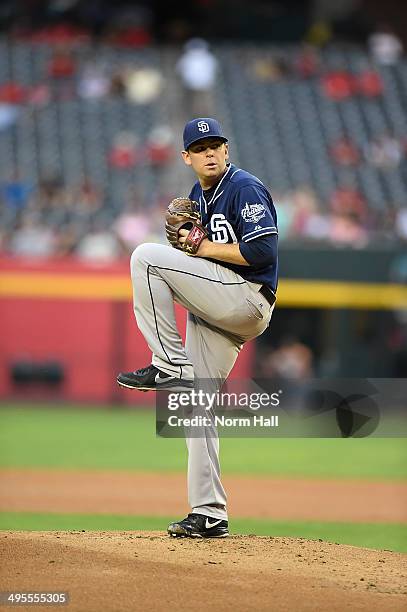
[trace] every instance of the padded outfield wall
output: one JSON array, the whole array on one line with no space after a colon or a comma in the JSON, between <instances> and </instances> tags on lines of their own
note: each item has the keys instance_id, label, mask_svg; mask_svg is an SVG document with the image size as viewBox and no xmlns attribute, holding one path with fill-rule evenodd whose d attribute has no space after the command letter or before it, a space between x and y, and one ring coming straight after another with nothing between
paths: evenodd
<instances>
[{"instance_id":1,"label":"padded outfield wall","mask_svg":"<svg viewBox=\"0 0 407 612\"><path fill-rule=\"evenodd\" d=\"M36 262L24 260L2 259L0 265L0 398L83 401L106 403L152 403L154 394L137 394L119 388L116 382L117 373L148 365L151 359L150 351L135 322L132 307L132 292L127 260L110 265L87 265L71 259ZM47 370L53 379L52 371L62 369L63 379L60 383L48 384L40 381L15 384L12 373L16 366L23 368L30 365ZM234 376L249 377L252 360L253 344L247 344L235 368ZM182 336L185 328L185 310L177 306L177 319Z\"/></svg>"},{"instance_id":2,"label":"padded outfield wall","mask_svg":"<svg viewBox=\"0 0 407 612\"><path fill-rule=\"evenodd\" d=\"M148 348L135 323L132 308L132 294L127 260L108 265L89 265L72 258L46 261L4 258L0 262L0 398L67 400L72 401L145 403L154 399L148 394L136 394L118 389L115 378L118 371L141 367L149 363L150 355ZM281 249L280 256L282 275L278 292L277 309L284 308L407 310L407 256L404 251L322 251L298 249ZM46 364L50 362L61 366L64 376L60 385L33 384L15 385L12 376L12 366L21 363ZM254 343L247 343L233 372L233 376L248 377L252 374ZM181 332L185 326L185 311L177 307L177 315Z\"/></svg>"}]
</instances>

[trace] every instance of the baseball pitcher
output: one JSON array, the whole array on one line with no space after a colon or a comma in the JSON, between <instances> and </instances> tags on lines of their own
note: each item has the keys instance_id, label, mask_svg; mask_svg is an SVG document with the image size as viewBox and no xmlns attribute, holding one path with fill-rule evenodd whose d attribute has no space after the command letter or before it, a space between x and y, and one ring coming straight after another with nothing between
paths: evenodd
<instances>
[{"instance_id":1,"label":"baseball pitcher","mask_svg":"<svg viewBox=\"0 0 407 612\"><path fill-rule=\"evenodd\" d=\"M259 179L229 162L228 142L218 122L212 118L196 118L187 123L183 134L184 148L182 155L184 163L192 168L198 179L187 198L177 198L170 203L166 216L166 229L169 246L145 243L137 247L131 256L131 273L134 295L134 311L137 323L152 352L152 364L133 372L118 374L117 381L122 387L143 390L179 390L193 387L195 379L212 381L212 391L216 391L229 374L244 343L260 335L269 325L275 301L278 269L277 244L277 216L270 193ZM191 435L186 431L188 454L188 497L192 511L185 519L171 523L167 533L176 537L225 537L229 535L226 494L220 478L219 441L215 426L208 425ZM177 329L174 311L174 300L188 310L186 342L184 347Z\"/></svg>"}]
</instances>

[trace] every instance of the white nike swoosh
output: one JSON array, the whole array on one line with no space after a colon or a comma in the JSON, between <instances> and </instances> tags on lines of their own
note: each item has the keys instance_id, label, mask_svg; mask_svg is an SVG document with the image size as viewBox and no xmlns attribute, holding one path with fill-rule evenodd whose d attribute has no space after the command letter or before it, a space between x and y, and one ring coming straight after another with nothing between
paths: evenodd
<instances>
[{"instance_id":1,"label":"white nike swoosh","mask_svg":"<svg viewBox=\"0 0 407 612\"><path fill-rule=\"evenodd\" d=\"M205 527L206 529L210 529L210 528L214 527L222 522L223 519L218 520L213 523L209 523L209 521L210 520L206 519Z\"/></svg>"},{"instance_id":2,"label":"white nike swoosh","mask_svg":"<svg viewBox=\"0 0 407 612\"><path fill-rule=\"evenodd\" d=\"M167 382L169 380L173 378L175 378L170 375L166 375L166 374L161 372L161 373L156 374L155 381L157 383ZM160 374L163 374L163 376L160 376Z\"/></svg>"}]
</instances>

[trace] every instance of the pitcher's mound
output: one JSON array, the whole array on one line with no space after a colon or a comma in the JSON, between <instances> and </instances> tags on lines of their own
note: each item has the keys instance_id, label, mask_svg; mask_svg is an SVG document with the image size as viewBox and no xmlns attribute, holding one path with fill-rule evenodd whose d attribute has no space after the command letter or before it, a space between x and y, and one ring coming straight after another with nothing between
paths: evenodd
<instances>
[{"instance_id":1,"label":"pitcher's mound","mask_svg":"<svg viewBox=\"0 0 407 612\"><path fill-rule=\"evenodd\" d=\"M326 610L342 612L346 610L395 611L407 610L406 555L300 539L247 536L234 536L219 540L174 539L157 532L4 532L0 533L0 591L39 592L69 592L69 611L97 612L119 611L144 612L148 610L171 612L187 611L196 612L212 610L254 611L271 610L281 611ZM19 610L32 610L36 606L30 605Z\"/></svg>"}]
</instances>

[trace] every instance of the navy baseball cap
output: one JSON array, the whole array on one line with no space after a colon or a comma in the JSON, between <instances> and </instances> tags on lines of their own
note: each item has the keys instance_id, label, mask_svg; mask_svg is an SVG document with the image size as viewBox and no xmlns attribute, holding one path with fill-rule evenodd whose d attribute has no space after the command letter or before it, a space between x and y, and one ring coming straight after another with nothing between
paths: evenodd
<instances>
[{"instance_id":1,"label":"navy baseball cap","mask_svg":"<svg viewBox=\"0 0 407 612\"><path fill-rule=\"evenodd\" d=\"M184 149L185 151L194 143L202 139L210 137L217 137L226 142L228 139L223 134L222 129L218 121L212 118L197 118L188 122L185 126L183 134Z\"/></svg>"}]
</instances>

